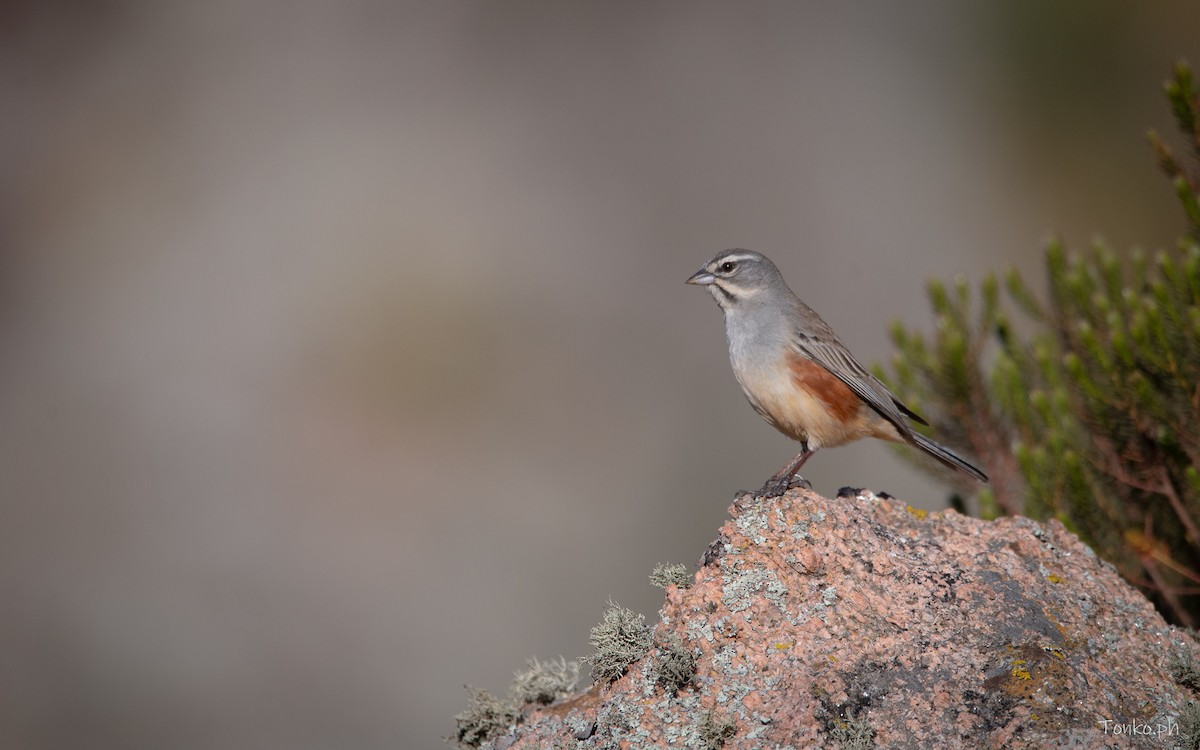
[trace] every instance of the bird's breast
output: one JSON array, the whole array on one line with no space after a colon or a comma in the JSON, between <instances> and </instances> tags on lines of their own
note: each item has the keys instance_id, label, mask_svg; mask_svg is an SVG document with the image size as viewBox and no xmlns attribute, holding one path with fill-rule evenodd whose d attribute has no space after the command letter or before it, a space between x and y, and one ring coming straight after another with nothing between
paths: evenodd
<instances>
[{"instance_id":1,"label":"bird's breast","mask_svg":"<svg viewBox=\"0 0 1200 750\"><path fill-rule=\"evenodd\" d=\"M878 416L846 384L823 366L800 354L789 346L752 345L745 339L736 346L731 338L730 355L734 373L749 402L764 419L791 438L807 443L810 448L838 446L875 432L874 417Z\"/></svg>"}]
</instances>

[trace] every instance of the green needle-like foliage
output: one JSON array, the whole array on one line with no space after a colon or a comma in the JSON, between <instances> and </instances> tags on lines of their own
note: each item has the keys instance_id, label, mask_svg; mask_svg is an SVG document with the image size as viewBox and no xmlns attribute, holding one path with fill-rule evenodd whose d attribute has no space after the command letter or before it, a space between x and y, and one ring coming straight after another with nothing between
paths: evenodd
<instances>
[{"instance_id":1,"label":"green needle-like foliage","mask_svg":"<svg viewBox=\"0 0 1200 750\"><path fill-rule=\"evenodd\" d=\"M1102 244L1075 254L1055 240L1045 249L1046 301L1042 302L1015 270L983 278L976 303L965 280L949 288L935 280L928 290L937 325L930 339L896 324L891 333L898 352L886 377L901 398L930 421L934 433L978 459L994 481L978 495L983 516L1022 513L1035 518L1058 518L1150 595L1169 618L1191 627L1200 615L1200 457L1200 174L1200 102L1190 68L1179 62L1165 91L1191 157L1190 172L1156 133L1149 136L1157 160L1171 180L1190 227L1175 250L1148 257L1136 250L1124 259ZM906 452L964 493L977 490L959 476Z\"/></svg>"},{"instance_id":2,"label":"green needle-like foliage","mask_svg":"<svg viewBox=\"0 0 1200 750\"><path fill-rule=\"evenodd\" d=\"M1173 77L1165 83L1165 92L1177 124L1184 137L1193 162L1200 161L1200 110L1197 106L1197 90L1192 71L1185 62L1176 63ZM1200 181L1195 171L1188 172L1156 132L1150 131L1148 135L1153 150L1160 166L1169 177L1191 227L1191 238L1200 242Z\"/></svg>"}]
</instances>

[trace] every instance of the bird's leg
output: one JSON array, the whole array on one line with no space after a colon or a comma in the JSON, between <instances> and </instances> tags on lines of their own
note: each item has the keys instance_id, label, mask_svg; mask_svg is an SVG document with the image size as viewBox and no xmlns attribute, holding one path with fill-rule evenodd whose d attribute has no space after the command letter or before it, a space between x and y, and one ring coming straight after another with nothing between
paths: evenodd
<instances>
[{"instance_id":1,"label":"bird's leg","mask_svg":"<svg viewBox=\"0 0 1200 750\"><path fill-rule=\"evenodd\" d=\"M803 443L801 452L794 457L791 461L766 482L757 494L763 497L775 497L783 495L790 487L794 476L815 451L808 448L807 443ZM799 478L798 485L811 490L811 484L806 480Z\"/></svg>"}]
</instances>

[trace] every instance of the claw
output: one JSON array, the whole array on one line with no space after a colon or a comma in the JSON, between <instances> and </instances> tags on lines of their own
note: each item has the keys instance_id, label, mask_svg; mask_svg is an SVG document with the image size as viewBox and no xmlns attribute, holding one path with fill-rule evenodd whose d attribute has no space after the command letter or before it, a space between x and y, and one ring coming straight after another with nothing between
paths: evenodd
<instances>
[{"instance_id":1,"label":"claw","mask_svg":"<svg viewBox=\"0 0 1200 750\"><path fill-rule=\"evenodd\" d=\"M792 487L800 488L806 490L812 490L813 488L810 481L798 475L792 477L789 483L789 488Z\"/></svg>"}]
</instances>

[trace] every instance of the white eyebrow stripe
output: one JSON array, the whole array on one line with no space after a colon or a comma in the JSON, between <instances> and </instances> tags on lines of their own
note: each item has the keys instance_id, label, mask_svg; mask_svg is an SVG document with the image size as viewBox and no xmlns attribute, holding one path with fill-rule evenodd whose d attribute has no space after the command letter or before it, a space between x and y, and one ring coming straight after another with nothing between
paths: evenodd
<instances>
[{"instance_id":1,"label":"white eyebrow stripe","mask_svg":"<svg viewBox=\"0 0 1200 750\"><path fill-rule=\"evenodd\" d=\"M733 252L721 256L713 262L718 265L727 261L738 261L755 260L758 256L754 254L745 252Z\"/></svg>"}]
</instances>

